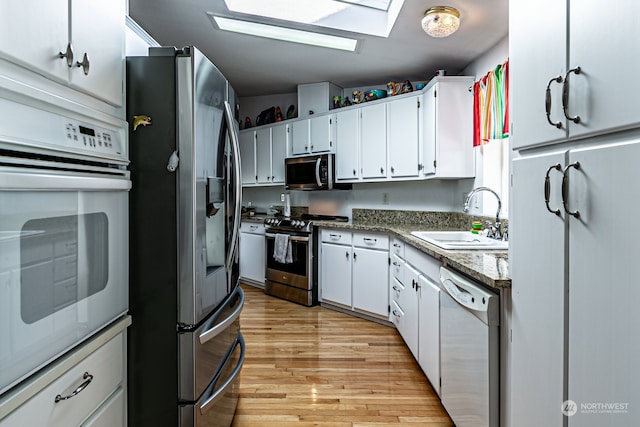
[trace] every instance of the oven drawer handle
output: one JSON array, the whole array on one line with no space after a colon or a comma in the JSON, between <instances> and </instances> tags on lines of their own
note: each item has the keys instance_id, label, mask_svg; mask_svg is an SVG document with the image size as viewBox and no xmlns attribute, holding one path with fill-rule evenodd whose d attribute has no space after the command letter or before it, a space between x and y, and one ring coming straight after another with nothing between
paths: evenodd
<instances>
[{"instance_id":1,"label":"oven drawer handle","mask_svg":"<svg viewBox=\"0 0 640 427\"><path fill-rule=\"evenodd\" d=\"M289 239L290 241L307 242L309 241L309 238L307 237L289 236ZM270 233L265 233L265 236L271 238L275 238L276 236L276 234Z\"/></svg>"},{"instance_id":2,"label":"oven drawer handle","mask_svg":"<svg viewBox=\"0 0 640 427\"><path fill-rule=\"evenodd\" d=\"M78 191L87 190L98 191L131 190L131 180L124 178L95 177L66 175L52 173L28 171L23 170L19 171L12 171L13 168L0 168L0 187L4 190L29 190L56 191L61 190Z\"/></svg>"},{"instance_id":3,"label":"oven drawer handle","mask_svg":"<svg viewBox=\"0 0 640 427\"><path fill-rule=\"evenodd\" d=\"M218 390L203 402L199 409L203 415L215 407L217 402L226 395L228 389L231 387L238 376L244 363L245 355L245 343L242 334L239 333L235 344L230 354L232 354L239 344L241 353L237 364L230 376ZM226 365L219 371L223 372Z\"/></svg>"},{"instance_id":4,"label":"oven drawer handle","mask_svg":"<svg viewBox=\"0 0 640 427\"><path fill-rule=\"evenodd\" d=\"M227 327L239 318L242 309L244 304L245 298L244 293L241 288L237 288L238 290L239 300L236 307L230 315L225 319L221 322L217 324L213 327L205 331L199 335L199 340L202 345L214 338L222 332L227 329Z\"/></svg>"},{"instance_id":5,"label":"oven drawer handle","mask_svg":"<svg viewBox=\"0 0 640 427\"><path fill-rule=\"evenodd\" d=\"M55 403L72 398L81 392L91 383L93 379L93 375L89 374L88 372L84 372L83 377L83 382L70 394L66 396L63 396L59 394L55 396Z\"/></svg>"}]
</instances>

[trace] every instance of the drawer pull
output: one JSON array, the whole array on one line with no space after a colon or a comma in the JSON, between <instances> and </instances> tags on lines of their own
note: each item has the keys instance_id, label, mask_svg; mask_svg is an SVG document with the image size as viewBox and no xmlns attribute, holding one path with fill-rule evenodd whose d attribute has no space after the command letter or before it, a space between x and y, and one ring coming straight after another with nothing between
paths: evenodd
<instances>
[{"instance_id":1,"label":"drawer pull","mask_svg":"<svg viewBox=\"0 0 640 427\"><path fill-rule=\"evenodd\" d=\"M332 239L337 239L337 240L341 239L342 235L340 234L329 234L329 237Z\"/></svg>"},{"instance_id":2,"label":"drawer pull","mask_svg":"<svg viewBox=\"0 0 640 427\"><path fill-rule=\"evenodd\" d=\"M377 239L373 238L369 238L365 237L363 238L364 242L374 244L377 242Z\"/></svg>"},{"instance_id":3,"label":"drawer pull","mask_svg":"<svg viewBox=\"0 0 640 427\"><path fill-rule=\"evenodd\" d=\"M400 244L396 243L395 243L392 245L396 248L400 248L401 246Z\"/></svg>"},{"instance_id":4,"label":"drawer pull","mask_svg":"<svg viewBox=\"0 0 640 427\"><path fill-rule=\"evenodd\" d=\"M398 262L394 261L392 264L397 267L400 267L401 266Z\"/></svg>"},{"instance_id":5,"label":"drawer pull","mask_svg":"<svg viewBox=\"0 0 640 427\"><path fill-rule=\"evenodd\" d=\"M59 394L55 397L55 403L57 403L63 400L66 400L71 398L83 391L92 381L93 379L93 375L92 375L87 372L86 371L83 375L83 377L84 381L70 394L66 396L63 396Z\"/></svg>"}]
</instances>

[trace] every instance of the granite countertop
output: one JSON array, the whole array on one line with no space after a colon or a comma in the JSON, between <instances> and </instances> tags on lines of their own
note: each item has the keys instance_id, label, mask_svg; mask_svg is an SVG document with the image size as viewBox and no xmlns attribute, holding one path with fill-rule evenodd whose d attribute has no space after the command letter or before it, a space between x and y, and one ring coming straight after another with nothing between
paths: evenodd
<instances>
[{"instance_id":1,"label":"granite countertop","mask_svg":"<svg viewBox=\"0 0 640 427\"><path fill-rule=\"evenodd\" d=\"M443 265L451 267L486 285L498 289L511 287L508 265L508 252L501 250L445 250L411 235L411 231L435 231L460 230L460 227L452 226L445 226L441 224L409 223L385 223L363 220L355 220L348 222L314 221L314 226L329 228L383 232L389 233L410 245L433 257L442 261Z\"/></svg>"}]
</instances>

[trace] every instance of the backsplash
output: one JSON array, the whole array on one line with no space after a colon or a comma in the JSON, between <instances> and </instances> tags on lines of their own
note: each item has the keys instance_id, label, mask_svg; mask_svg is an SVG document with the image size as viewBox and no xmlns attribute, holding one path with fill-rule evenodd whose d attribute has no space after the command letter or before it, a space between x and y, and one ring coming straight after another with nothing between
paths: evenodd
<instances>
[{"instance_id":1,"label":"backsplash","mask_svg":"<svg viewBox=\"0 0 640 427\"><path fill-rule=\"evenodd\" d=\"M473 221L495 221L495 217L474 216L456 212L413 211L405 210L358 209L352 209L352 223L363 222L374 224L419 224L434 228L443 227L459 229L463 230L470 229ZM501 219L503 226L508 225L508 219Z\"/></svg>"}]
</instances>

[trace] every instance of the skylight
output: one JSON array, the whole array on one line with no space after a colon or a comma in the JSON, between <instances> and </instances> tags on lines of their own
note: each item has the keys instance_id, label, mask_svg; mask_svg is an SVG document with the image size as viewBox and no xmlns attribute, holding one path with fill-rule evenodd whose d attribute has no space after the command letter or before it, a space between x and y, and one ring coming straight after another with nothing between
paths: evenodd
<instances>
[{"instance_id":1,"label":"skylight","mask_svg":"<svg viewBox=\"0 0 640 427\"><path fill-rule=\"evenodd\" d=\"M285 26L282 22L288 22L318 27L318 31L330 34L336 30L384 37L388 37L405 0L273 0L269 1L259 0L225 0L226 5L232 17L272 25Z\"/></svg>"}]
</instances>

